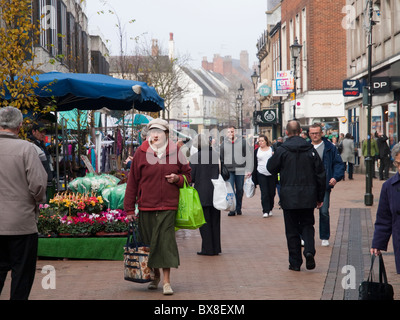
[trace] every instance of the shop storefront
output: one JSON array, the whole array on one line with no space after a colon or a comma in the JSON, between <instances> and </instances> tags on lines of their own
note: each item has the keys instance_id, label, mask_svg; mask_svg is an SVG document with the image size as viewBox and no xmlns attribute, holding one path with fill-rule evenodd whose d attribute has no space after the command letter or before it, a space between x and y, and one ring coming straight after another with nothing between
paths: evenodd
<instances>
[{"instance_id":1,"label":"shop storefront","mask_svg":"<svg viewBox=\"0 0 400 320\"><path fill-rule=\"evenodd\" d=\"M256 111L256 123L259 129L258 133L266 135L271 142L277 139L281 134L282 129L281 120L281 103L279 102L270 107L260 111Z\"/></svg>"},{"instance_id":2,"label":"shop storefront","mask_svg":"<svg viewBox=\"0 0 400 320\"><path fill-rule=\"evenodd\" d=\"M381 95L377 94L373 96L371 114L371 133L374 138L375 132L383 132L388 138L388 143L391 150L395 144L399 142L399 96L398 89L389 93ZM368 109L361 97L361 98L347 103L346 106L348 118L348 131L354 138L355 147L358 151L355 155L356 166L359 165L361 172L364 172L364 165L363 156L361 150L362 142L367 138L368 132L367 115L368 117ZM375 162L376 168L374 169L378 170L378 162ZM392 167L392 172L396 169Z\"/></svg>"}]
</instances>

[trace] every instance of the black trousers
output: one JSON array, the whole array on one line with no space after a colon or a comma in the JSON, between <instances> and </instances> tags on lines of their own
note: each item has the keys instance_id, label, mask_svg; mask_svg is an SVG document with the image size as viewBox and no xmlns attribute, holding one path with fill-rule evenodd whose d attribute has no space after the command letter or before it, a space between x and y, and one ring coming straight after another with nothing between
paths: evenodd
<instances>
[{"instance_id":1,"label":"black trousers","mask_svg":"<svg viewBox=\"0 0 400 320\"><path fill-rule=\"evenodd\" d=\"M261 194L261 201L263 212L264 213L268 213L273 210L274 205L274 201L276 186L276 177L271 175L272 176L268 176L258 173L257 171L257 177L260 188Z\"/></svg>"},{"instance_id":2,"label":"black trousers","mask_svg":"<svg viewBox=\"0 0 400 320\"><path fill-rule=\"evenodd\" d=\"M304 241L304 254L309 253L315 255L316 252L315 247L315 231L314 227L315 221L313 208L309 209L295 209L291 210L283 209L285 228L285 232L287 240L287 245L289 253L289 263L294 267L300 267L303 261L301 250L301 236Z\"/></svg>"},{"instance_id":3,"label":"black trousers","mask_svg":"<svg viewBox=\"0 0 400 320\"><path fill-rule=\"evenodd\" d=\"M221 230L221 215L220 211L211 206L203 206L203 211L206 222L201 228L200 226L200 232L202 240L202 244L201 251L204 254L211 255L215 255L221 253L221 242L220 238Z\"/></svg>"},{"instance_id":4,"label":"black trousers","mask_svg":"<svg viewBox=\"0 0 400 320\"><path fill-rule=\"evenodd\" d=\"M23 235L0 235L0 294L2 290L8 273L11 269L11 285L10 300L27 300L29 296L33 283L35 277L37 256L38 242L38 233L33 234Z\"/></svg>"},{"instance_id":5,"label":"black trousers","mask_svg":"<svg viewBox=\"0 0 400 320\"><path fill-rule=\"evenodd\" d=\"M386 155L388 156L383 156L380 160L379 173L379 177L382 181L382 179L387 179L389 178L390 160L390 155Z\"/></svg>"}]
</instances>

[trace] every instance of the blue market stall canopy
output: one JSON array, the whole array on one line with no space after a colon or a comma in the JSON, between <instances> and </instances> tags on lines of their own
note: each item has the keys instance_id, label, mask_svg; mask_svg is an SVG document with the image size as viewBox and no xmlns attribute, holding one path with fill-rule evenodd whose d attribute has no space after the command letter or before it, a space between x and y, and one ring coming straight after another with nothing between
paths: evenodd
<instances>
[{"instance_id":1,"label":"blue market stall canopy","mask_svg":"<svg viewBox=\"0 0 400 320\"><path fill-rule=\"evenodd\" d=\"M82 110L97 110L103 108L107 108L111 110L128 110L135 108L135 110L156 112L164 109L164 100L159 96L154 88L149 86L143 82L114 78L108 75L96 74L64 73L56 72L51 72L38 75L38 81L39 86L35 91L39 99L39 104L46 105L54 99L57 106L57 111L68 111L76 108Z\"/></svg>"},{"instance_id":2,"label":"blue market stall canopy","mask_svg":"<svg viewBox=\"0 0 400 320\"><path fill-rule=\"evenodd\" d=\"M150 116L142 114L134 114L133 117L133 125L140 125L147 124L154 119ZM128 125L126 126L132 125L132 115L126 115L124 121L125 125ZM115 123L118 124L122 124L122 118Z\"/></svg>"}]
</instances>

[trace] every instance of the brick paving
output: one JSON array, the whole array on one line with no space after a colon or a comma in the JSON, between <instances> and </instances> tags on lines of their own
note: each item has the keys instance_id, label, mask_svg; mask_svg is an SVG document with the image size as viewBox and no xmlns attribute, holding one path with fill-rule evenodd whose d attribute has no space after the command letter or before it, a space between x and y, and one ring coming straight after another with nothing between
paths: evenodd
<instances>
[{"instance_id":1,"label":"brick paving","mask_svg":"<svg viewBox=\"0 0 400 320\"><path fill-rule=\"evenodd\" d=\"M304 263L301 272L288 271L288 260L282 210L275 206L272 217L262 218L259 190L252 199L244 198L243 216L228 217L226 213L222 213L222 253L218 256L200 256L196 254L200 247L201 239L198 230L178 230L177 235L181 264L179 268L171 270L171 280L174 296L163 296L161 288L154 291L147 290L147 284L137 284L123 280L123 261L39 259L37 265L37 272L30 298L32 300L276 300L356 300L358 284L362 281L369 261L368 251L373 231L373 226L382 182L375 179L373 183L374 205L370 207L364 207L365 176L356 174L354 180L341 181L331 193L331 238L329 247L321 247L318 232L318 214L316 214L316 268L310 271L305 269ZM392 245L384 256L389 281L394 287L396 299L400 292L400 276L396 274ZM353 264L357 271L356 288L344 290L340 285L343 278L342 267L348 264ZM45 265L52 265L56 271L56 289L46 289L41 288L45 275L40 272ZM7 300L9 296L10 275L9 275L0 300Z\"/></svg>"}]
</instances>

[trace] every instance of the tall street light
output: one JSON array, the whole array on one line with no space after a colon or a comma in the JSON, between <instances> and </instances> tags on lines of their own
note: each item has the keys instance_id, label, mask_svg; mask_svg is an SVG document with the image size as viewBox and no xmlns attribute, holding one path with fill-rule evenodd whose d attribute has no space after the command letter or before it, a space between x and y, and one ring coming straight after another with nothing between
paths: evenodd
<instances>
[{"instance_id":1,"label":"tall street light","mask_svg":"<svg viewBox=\"0 0 400 320\"><path fill-rule=\"evenodd\" d=\"M257 104L256 93L256 89L258 82L259 76L254 68L254 71L252 75L251 76L252 81L254 90L254 112L253 116L254 132L255 130L254 134L257 135L256 112Z\"/></svg>"},{"instance_id":2,"label":"tall street light","mask_svg":"<svg viewBox=\"0 0 400 320\"><path fill-rule=\"evenodd\" d=\"M294 90L294 97L293 102L294 100L293 111L293 119L296 119L296 98L297 90L296 86L297 82L297 59L299 58L302 47L303 46L298 43L297 37L296 37L293 44L290 46L291 54L293 60L293 64Z\"/></svg>"},{"instance_id":3,"label":"tall street light","mask_svg":"<svg viewBox=\"0 0 400 320\"><path fill-rule=\"evenodd\" d=\"M368 103L367 110L368 108L367 123L367 156L365 160L366 166L366 192L364 198L364 202L366 206L372 206L373 204L372 184L373 170L373 160L371 154L371 141L372 137L371 132L371 121L372 99L372 37L372 29L375 22L371 19L373 19L373 1L369 0L369 18L368 41Z\"/></svg>"},{"instance_id":4,"label":"tall street light","mask_svg":"<svg viewBox=\"0 0 400 320\"><path fill-rule=\"evenodd\" d=\"M238 112L239 117L238 126L241 129L243 129L243 97L244 89L241 83L240 86L238 89L238 94L236 100L236 101Z\"/></svg>"}]
</instances>

